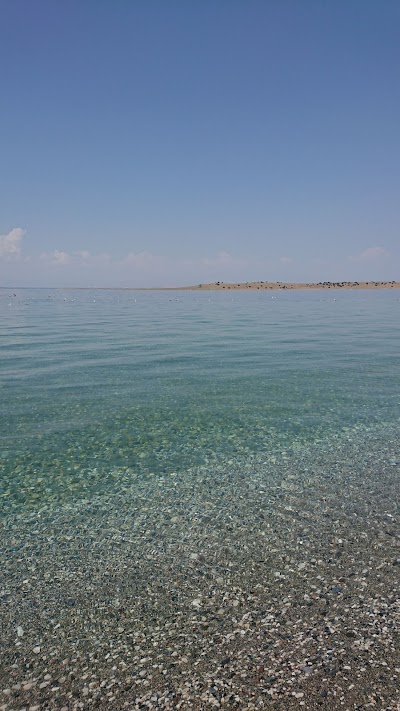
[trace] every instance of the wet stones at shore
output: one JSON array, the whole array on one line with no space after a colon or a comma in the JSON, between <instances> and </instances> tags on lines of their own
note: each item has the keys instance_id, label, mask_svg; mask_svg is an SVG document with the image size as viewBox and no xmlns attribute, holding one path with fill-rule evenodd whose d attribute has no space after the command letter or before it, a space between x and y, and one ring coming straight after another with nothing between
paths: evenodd
<instances>
[{"instance_id":1,"label":"wet stones at shore","mask_svg":"<svg viewBox=\"0 0 400 711\"><path fill-rule=\"evenodd\" d=\"M0 707L3 711L26 709L201 709L224 708L251 709L399 709L400 692L399 622L400 618L399 575L400 542L399 511L398 432L394 426L392 432L368 433L268 460L266 456L162 477L135 477L133 472L120 470L114 490L84 503L9 516L0 531L3 560L0 587L2 625Z\"/></svg>"}]
</instances>

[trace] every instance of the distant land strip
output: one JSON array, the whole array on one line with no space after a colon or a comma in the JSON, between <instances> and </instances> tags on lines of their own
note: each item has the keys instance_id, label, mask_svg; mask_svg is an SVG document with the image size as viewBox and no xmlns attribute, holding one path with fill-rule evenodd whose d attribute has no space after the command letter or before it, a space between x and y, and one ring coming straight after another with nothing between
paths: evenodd
<instances>
[{"instance_id":1,"label":"distant land strip","mask_svg":"<svg viewBox=\"0 0 400 711\"><path fill-rule=\"evenodd\" d=\"M348 281L332 282L328 281L320 282L301 283L293 282L276 282L264 281L242 282L227 282L218 281L211 283L205 283L189 286L161 287L97 287L93 286L87 287L61 287L65 290L92 290L115 291L152 291L213 290L310 290L333 289L377 289L400 288L400 281ZM0 287L6 289L11 287Z\"/></svg>"},{"instance_id":2,"label":"distant land strip","mask_svg":"<svg viewBox=\"0 0 400 711\"><path fill-rule=\"evenodd\" d=\"M200 284L193 286L175 287L180 290L308 290L331 289L372 289L395 288L400 288L400 281L349 281L331 282L327 281L314 283L276 282L262 281L225 283L221 281L212 283Z\"/></svg>"}]
</instances>

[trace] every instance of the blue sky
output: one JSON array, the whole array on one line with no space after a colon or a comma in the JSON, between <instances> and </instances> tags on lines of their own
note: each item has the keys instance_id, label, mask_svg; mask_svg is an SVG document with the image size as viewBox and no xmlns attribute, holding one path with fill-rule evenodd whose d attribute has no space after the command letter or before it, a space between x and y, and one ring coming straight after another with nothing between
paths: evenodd
<instances>
[{"instance_id":1,"label":"blue sky","mask_svg":"<svg viewBox=\"0 0 400 711\"><path fill-rule=\"evenodd\" d=\"M167 0L67 0L0 0L0 88L0 286L169 286L219 280L273 280L400 279L400 5L397 1L247 0Z\"/></svg>"}]
</instances>

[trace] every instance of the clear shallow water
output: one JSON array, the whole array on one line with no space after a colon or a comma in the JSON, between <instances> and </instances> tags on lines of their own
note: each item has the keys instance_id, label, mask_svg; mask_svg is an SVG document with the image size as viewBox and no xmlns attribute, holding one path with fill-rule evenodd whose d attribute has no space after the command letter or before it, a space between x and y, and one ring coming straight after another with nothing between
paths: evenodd
<instances>
[{"instance_id":1,"label":"clear shallow water","mask_svg":"<svg viewBox=\"0 0 400 711\"><path fill-rule=\"evenodd\" d=\"M391 291L292 292L287 294L170 292L23 290L0 290L0 391L1 499L3 511L30 509L77 499L118 486L118 475L159 475L185 471L196 465L231 464L242 459L300 448L314 443L332 441L349 429L354 432L392 425L400 419L399 296Z\"/></svg>"},{"instance_id":2,"label":"clear shallow water","mask_svg":"<svg viewBox=\"0 0 400 711\"><path fill-rule=\"evenodd\" d=\"M254 708L297 709L301 698L306 709L369 708L400 711L398 689L400 606L398 587L399 553L400 375L398 339L399 298L392 292L203 293L191 292L0 291L0 447L1 451L0 596L0 708L59 708L167 709Z\"/></svg>"}]
</instances>

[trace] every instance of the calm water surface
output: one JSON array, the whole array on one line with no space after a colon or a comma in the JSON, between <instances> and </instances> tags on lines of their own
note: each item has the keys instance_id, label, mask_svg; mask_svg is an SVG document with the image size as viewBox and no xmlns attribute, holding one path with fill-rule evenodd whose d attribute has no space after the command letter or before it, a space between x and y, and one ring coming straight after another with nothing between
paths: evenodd
<instances>
[{"instance_id":1,"label":"calm water surface","mask_svg":"<svg viewBox=\"0 0 400 711\"><path fill-rule=\"evenodd\" d=\"M247 293L24 290L1 290L0 295L0 387L1 499L3 511L30 509L85 497L118 486L119 474L139 473L145 477L185 471L196 465L230 464L240 460L332 441L345 432L358 433L400 421L399 297L397 290L365 291Z\"/></svg>"}]
</instances>

